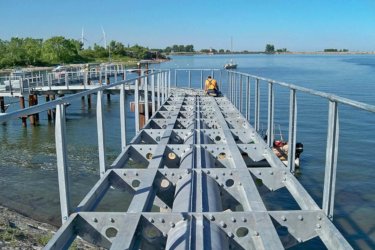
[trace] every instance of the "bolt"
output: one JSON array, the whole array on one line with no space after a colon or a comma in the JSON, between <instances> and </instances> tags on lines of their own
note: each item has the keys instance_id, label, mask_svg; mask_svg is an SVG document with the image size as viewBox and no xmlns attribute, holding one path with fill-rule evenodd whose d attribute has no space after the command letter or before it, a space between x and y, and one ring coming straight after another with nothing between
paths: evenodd
<instances>
[{"instance_id":1,"label":"bolt","mask_svg":"<svg viewBox=\"0 0 375 250\"><path fill-rule=\"evenodd\" d=\"M116 221L112 218L110 218L110 222L114 223Z\"/></svg>"},{"instance_id":2,"label":"bolt","mask_svg":"<svg viewBox=\"0 0 375 250\"><path fill-rule=\"evenodd\" d=\"M316 226L317 228L321 228L321 225L318 223Z\"/></svg>"},{"instance_id":3,"label":"bolt","mask_svg":"<svg viewBox=\"0 0 375 250\"><path fill-rule=\"evenodd\" d=\"M317 217L318 220L322 220L322 218L319 214Z\"/></svg>"},{"instance_id":4,"label":"bolt","mask_svg":"<svg viewBox=\"0 0 375 250\"><path fill-rule=\"evenodd\" d=\"M285 221L288 219L284 216L281 216L281 218L284 222Z\"/></svg>"},{"instance_id":5,"label":"bolt","mask_svg":"<svg viewBox=\"0 0 375 250\"><path fill-rule=\"evenodd\" d=\"M124 171L123 175L126 176L126 173Z\"/></svg>"},{"instance_id":6,"label":"bolt","mask_svg":"<svg viewBox=\"0 0 375 250\"><path fill-rule=\"evenodd\" d=\"M274 174L273 171L270 171L270 175L273 175Z\"/></svg>"},{"instance_id":7,"label":"bolt","mask_svg":"<svg viewBox=\"0 0 375 250\"><path fill-rule=\"evenodd\" d=\"M182 176L180 174L179 179L182 179Z\"/></svg>"},{"instance_id":8,"label":"bolt","mask_svg":"<svg viewBox=\"0 0 375 250\"><path fill-rule=\"evenodd\" d=\"M244 216L242 219L243 222L247 222L247 220Z\"/></svg>"},{"instance_id":9,"label":"bolt","mask_svg":"<svg viewBox=\"0 0 375 250\"><path fill-rule=\"evenodd\" d=\"M224 221L221 221L220 224L223 228L226 228L227 225L226 224Z\"/></svg>"},{"instance_id":10,"label":"bolt","mask_svg":"<svg viewBox=\"0 0 375 250\"><path fill-rule=\"evenodd\" d=\"M171 172L171 176L174 176L176 174L172 173Z\"/></svg>"},{"instance_id":11,"label":"bolt","mask_svg":"<svg viewBox=\"0 0 375 250\"><path fill-rule=\"evenodd\" d=\"M255 236L259 236L259 232L256 231L255 230L253 235Z\"/></svg>"},{"instance_id":12,"label":"bolt","mask_svg":"<svg viewBox=\"0 0 375 250\"><path fill-rule=\"evenodd\" d=\"M216 220L215 219L215 217L211 214L210 216L209 214L209 219L212 221Z\"/></svg>"},{"instance_id":13,"label":"bolt","mask_svg":"<svg viewBox=\"0 0 375 250\"><path fill-rule=\"evenodd\" d=\"M171 228L174 228L175 226L175 225L172 221L170 224Z\"/></svg>"},{"instance_id":14,"label":"bolt","mask_svg":"<svg viewBox=\"0 0 375 250\"><path fill-rule=\"evenodd\" d=\"M236 221L237 220L233 217L232 216L231 221L235 223Z\"/></svg>"},{"instance_id":15,"label":"bolt","mask_svg":"<svg viewBox=\"0 0 375 250\"><path fill-rule=\"evenodd\" d=\"M138 172L135 172L135 176L138 176L139 175Z\"/></svg>"},{"instance_id":16,"label":"bolt","mask_svg":"<svg viewBox=\"0 0 375 250\"><path fill-rule=\"evenodd\" d=\"M158 220L162 223L164 223L166 221L162 218L161 218Z\"/></svg>"},{"instance_id":17,"label":"bolt","mask_svg":"<svg viewBox=\"0 0 375 250\"><path fill-rule=\"evenodd\" d=\"M258 175L261 175L261 173L262 172L258 171Z\"/></svg>"},{"instance_id":18,"label":"bolt","mask_svg":"<svg viewBox=\"0 0 375 250\"><path fill-rule=\"evenodd\" d=\"M98 221L98 219L97 218L93 218L93 220L96 224Z\"/></svg>"},{"instance_id":19,"label":"bolt","mask_svg":"<svg viewBox=\"0 0 375 250\"><path fill-rule=\"evenodd\" d=\"M297 238L298 243L299 242L302 242L302 239L301 238Z\"/></svg>"},{"instance_id":20,"label":"bolt","mask_svg":"<svg viewBox=\"0 0 375 250\"><path fill-rule=\"evenodd\" d=\"M298 218L301 222L303 220L303 216L301 215L299 215Z\"/></svg>"},{"instance_id":21,"label":"bolt","mask_svg":"<svg viewBox=\"0 0 375 250\"><path fill-rule=\"evenodd\" d=\"M228 234L228 237L232 238L234 236L232 232L228 232L227 236Z\"/></svg>"},{"instance_id":22,"label":"bolt","mask_svg":"<svg viewBox=\"0 0 375 250\"><path fill-rule=\"evenodd\" d=\"M211 171L207 170L207 174L210 174L210 172Z\"/></svg>"},{"instance_id":23,"label":"bolt","mask_svg":"<svg viewBox=\"0 0 375 250\"><path fill-rule=\"evenodd\" d=\"M152 223L154 223L154 219L151 217L150 216L149 221Z\"/></svg>"},{"instance_id":24,"label":"bolt","mask_svg":"<svg viewBox=\"0 0 375 250\"><path fill-rule=\"evenodd\" d=\"M215 175L215 179L219 179L218 175Z\"/></svg>"},{"instance_id":25,"label":"bolt","mask_svg":"<svg viewBox=\"0 0 375 250\"><path fill-rule=\"evenodd\" d=\"M230 172L229 175L232 176L233 174L234 173Z\"/></svg>"}]
</instances>

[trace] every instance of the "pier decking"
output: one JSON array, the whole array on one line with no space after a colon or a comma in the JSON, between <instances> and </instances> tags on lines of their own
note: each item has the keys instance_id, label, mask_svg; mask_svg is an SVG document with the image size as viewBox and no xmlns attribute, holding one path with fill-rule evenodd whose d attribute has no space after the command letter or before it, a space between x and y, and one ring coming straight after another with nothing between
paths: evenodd
<instances>
[{"instance_id":1,"label":"pier decking","mask_svg":"<svg viewBox=\"0 0 375 250\"><path fill-rule=\"evenodd\" d=\"M336 173L338 130L338 104L343 104L374 112L375 107L335 96L238 72L228 72L228 97L208 97L200 90L177 87L177 75L173 84L170 70L163 70L91 89L44 104L0 116L0 122L56 107L55 131L62 220L62 226L47 245L45 249L67 249L77 236L101 247L115 249L277 249L288 248L318 237L328 249L353 249L332 222ZM329 115L326 170L322 208L316 203L294 176L294 155L296 138L296 90L329 99ZM70 203L65 124L65 103L72 99L88 95L97 93L97 118L100 179L76 208L72 208ZM273 139L274 87L275 83L290 89L289 130L290 153L288 166L284 165L271 150ZM102 105L103 92L115 88L120 92L121 153L112 164L105 163L104 129ZM125 86L131 86L134 96L136 135L129 144L126 143L125 116ZM265 81L268 85L268 136L266 142L259 134L259 81ZM131 199L128 206L117 212L95 210L98 205L113 190L120 190ZM272 210L265 201L264 194L270 191L287 193L289 198L285 202L294 204L298 209ZM250 101L248 94L250 82L253 77L256 92L254 122L254 127L249 123ZM140 102L152 104L150 110L145 104L145 125L142 129L139 122ZM247 109L244 115L239 111ZM191 80L189 71L189 88Z\"/></svg>"}]
</instances>

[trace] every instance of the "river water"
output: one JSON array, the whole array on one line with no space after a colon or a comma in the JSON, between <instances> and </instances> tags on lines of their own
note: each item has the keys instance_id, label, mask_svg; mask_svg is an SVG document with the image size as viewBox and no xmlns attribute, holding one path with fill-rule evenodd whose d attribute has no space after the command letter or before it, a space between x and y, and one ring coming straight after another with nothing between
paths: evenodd
<instances>
[{"instance_id":1,"label":"river water","mask_svg":"<svg viewBox=\"0 0 375 250\"><path fill-rule=\"evenodd\" d=\"M172 61L156 66L162 68L220 68L231 59L238 63L238 71L286 82L330 93L375 105L375 56L370 55L216 55L214 56L182 56L172 57ZM45 222L59 224L60 220L53 122L49 123L45 114L40 114L40 126L23 128L20 120L14 120L0 126L0 204L11 208ZM334 222L355 249L375 249L375 180L375 174L373 153L375 148L375 114L358 110L339 104L340 132L338 169L335 201ZM94 96L91 109L86 102L77 101L68 106L67 123L69 166L71 179L72 201L75 206L82 199L99 177L98 172L95 97ZM328 102L324 99L298 93L298 124L297 139L305 144L301 162L302 168L297 178L321 207L323 189L328 110ZM105 103L105 125L107 162L111 163L120 152L120 138L119 103L118 96L112 96L111 101ZM281 87L276 87L275 112L275 121L284 136L287 137L288 119L289 92ZM273 209L289 208L283 199L271 194L265 197L267 204ZM266 127L266 106L267 85L262 83L261 92L261 126ZM128 111L127 120L128 142L134 135L134 114ZM11 103L10 110L18 108L18 101L6 99L7 103ZM196 87L200 86L199 81L194 81L191 86ZM221 82L226 83L226 75L222 74ZM127 201L121 201L118 206L126 206ZM109 204L103 203L102 208L108 209ZM227 88L223 86L224 93ZM133 98L128 96L129 101Z\"/></svg>"}]
</instances>

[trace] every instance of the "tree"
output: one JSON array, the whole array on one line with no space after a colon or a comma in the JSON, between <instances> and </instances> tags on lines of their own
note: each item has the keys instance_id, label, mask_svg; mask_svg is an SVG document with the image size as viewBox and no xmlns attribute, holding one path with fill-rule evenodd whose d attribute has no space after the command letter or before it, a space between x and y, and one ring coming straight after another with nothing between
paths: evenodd
<instances>
[{"instance_id":1,"label":"tree","mask_svg":"<svg viewBox=\"0 0 375 250\"><path fill-rule=\"evenodd\" d=\"M275 50L274 45L270 44L267 44L266 46L265 53L270 54L276 53L275 52Z\"/></svg>"},{"instance_id":2,"label":"tree","mask_svg":"<svg viewBox=\"0 0 375 250\"><path fill-rule=\"evenodd\" d=\"M42 47L43 57L44 61L48 63L49 64L56 64L69 63L76 62L79 58L78 52L75 44L61 36L56 36L58 37L53 37L47 40L43 43L43 49Z\"/></svg>"},{"instance_id":3,"label":"tree","mask_svg":"<svg viewBox=\"0 0 375 250\"><path fill-rule=\"evenodd\" d=\"M42 63L42 50L43 40L41 39L26 38L24 41L23 45L25 53L25 59L26 65L41 65Z\"/></svg>"}]
</instances>

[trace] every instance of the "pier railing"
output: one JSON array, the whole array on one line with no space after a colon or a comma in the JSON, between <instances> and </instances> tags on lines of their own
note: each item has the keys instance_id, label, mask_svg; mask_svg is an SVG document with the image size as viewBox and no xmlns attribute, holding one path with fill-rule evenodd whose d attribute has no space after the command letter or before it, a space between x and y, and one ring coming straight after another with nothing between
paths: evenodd
<instances>
[{"instance_id":1,"label":"pier railing","mask_svg":"<svg viewBox=\"0 0 375 250\"><path fill-rule=\"evenodd\" d=\"M86 89L91 85L109 84L111 78L115 82L125 79L127 75L135 76L134 72L141 74L144 74L145 70L131 69L126 69L123 67L119 67L115 68L100 68L98 69L94 68L87 70L80 70L56 72L48 72L32 74L27 76L6 76L0 77L0 95L17 96L31 94L35 91L47 88L51 90L55 87L69 89L70 86L81 86L81 88Z\"/></svg>"},{"instance_id":2,"label":"pier railing","mask_svg":"<svg viewBox=\"0 0 375 250\"><path fill-rule=\"evenodd\" d=\"M275 102L276 93L275 88L276 85L280 86L289 90L289 108L288 143L289 147L288 152L288 168L293 174L295 171L295 156L297 137L296 139L297 129L297 97L298 93L302 93L323 98L329 103L328 110L327 142L326 147L325 171L322 208L329 219L333 218L337 168L338 156L339 128L339 105L345 105L373 113L375 113L375 106L348 99L335 95L298 86L288 83L235 71L228 71L228 83L227 94L232 103L240 110L244 110L243 114L253 126L256 131L260 131L260 108L261 102L260 87L262 84L267 86L268 90L267 97L267 142L268 146L272 147L274 139L274 128L275 124L274 120ZM251 95L250 91L252 88L256 92ZM253 111L252 120L250 117ZM252 95L255 98L251 99Z\"/></svg>"},{"instance_id":3,"label":"pier railing","mask_svg":"<svg viewBox=\"0 0 375 250\"><path fill-rule=\"evenodd\" d=\"M126 147L126 114L127 106L125 100L125 91L134 91L135 121L136 132L140 131L139 116L139 108L142 103L151 103L151 112L154 113L165 101L170 92L169 70L158 70L133 78L116 82L109 85L104 85L75 94L58 98L55 100L10 113L0 113L0 123L19 118L50 110L55 110L55 135L58 176L62 221L65 222L72 210L70 199L67 157L66 124L65 114L66 108L66 104L85 96L96 94L96 106L97 128L98 143L99 169L101 177L105 173L107 166L105 159L106 152L105 149L105 134L103 114L103 92L110 89L117 89L120 93L120 109L121 147L123 151ZM145 121L149 119L148 105L144 105L146 110Z\"/></svg>"}]
</instances>

